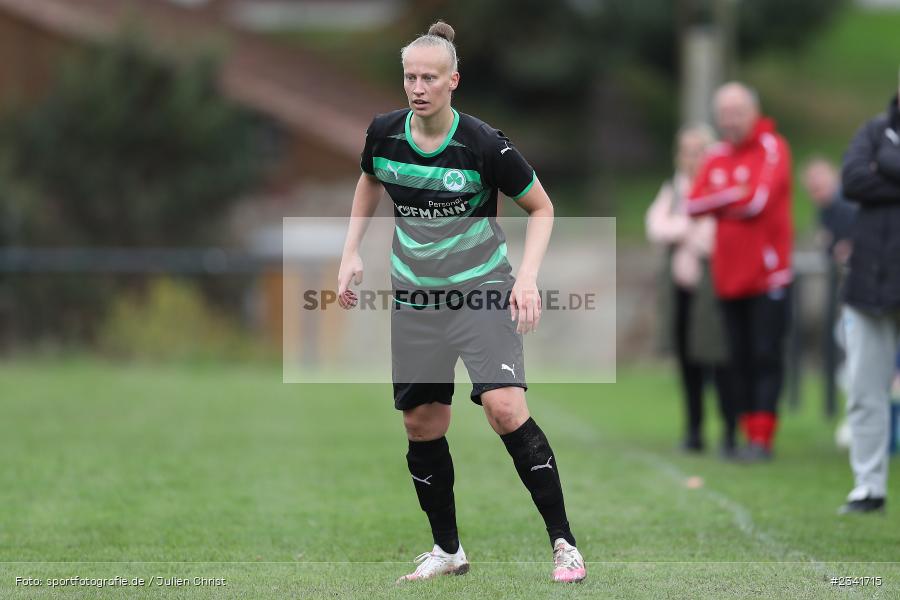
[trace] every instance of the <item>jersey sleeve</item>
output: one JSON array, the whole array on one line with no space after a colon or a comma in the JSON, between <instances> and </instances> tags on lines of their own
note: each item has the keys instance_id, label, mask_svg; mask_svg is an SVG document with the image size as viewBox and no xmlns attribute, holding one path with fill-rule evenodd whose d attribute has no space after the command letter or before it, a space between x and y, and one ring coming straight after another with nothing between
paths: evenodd
<instances>
[{"instance_id":1,"label":"jersey sleeve","mask_svg":"<svg viewBox=\"0 0 900 600\"><path fill-rule=\"evenodd\" d=\"M377 117L372 120L367 129L364 146L361 154L360 167L362 171L370 175L374 176L373 153L375 143L377 139L376 132L375 134Z\"/></svg>"},{"instance_id":2,"label":"jersey sleeve","mask_svg":"<svg viewBox=\"0 0 900 600\"><path fill-rule=\"evenodd\" d=\"M513 199L518 199L525 195L532 187L536 178L535 171L509 139L500 130L490 130L486 136L484 152L486 153L485 167L487 183Z\"/></svg>"}]
</instances>

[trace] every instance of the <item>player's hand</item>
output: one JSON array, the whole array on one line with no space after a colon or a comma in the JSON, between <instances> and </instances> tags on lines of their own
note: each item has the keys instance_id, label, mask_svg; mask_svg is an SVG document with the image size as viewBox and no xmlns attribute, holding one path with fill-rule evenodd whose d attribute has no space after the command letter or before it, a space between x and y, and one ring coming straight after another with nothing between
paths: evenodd
<instances>
[{"instance_id":1,"label":"player's hand","mask_svg":"<svg viewBox=\"0 0 900 600\"><path fill-rule=\"evenodd\" d=\"M516 332L524 334L536 330L541 314L541 301L536 282L533 278L527 278L518 277L513 287L510 296L510 303L511 319L518 322Z\"/></svg>"},{"instance_id":2,"label":"player's hand","mask_svg":"<svg viewBox=\"0 0 900 600\"><path fill-rule=\"evenodd\" d=\"M357 252L343 256L339 270L338 279L338 301L340 306L345 309L351 308L357 304L357 295L349 288L351 281L356 285L360 285L363 280L363 263L361 258Z\"/></svg>"}]
</instances>

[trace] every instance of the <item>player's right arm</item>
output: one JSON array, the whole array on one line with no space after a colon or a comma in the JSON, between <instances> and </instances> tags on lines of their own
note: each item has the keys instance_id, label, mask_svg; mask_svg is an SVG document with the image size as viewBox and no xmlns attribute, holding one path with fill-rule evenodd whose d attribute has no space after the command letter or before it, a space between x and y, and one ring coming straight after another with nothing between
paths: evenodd
<instances>
[{"instance_id":1,"label":"player's right arm","mask_svg":"<svg viewBox=\"0 0 900 600\"><path fill-rule=\"evenodd\" d=\"M350 222L342 256L338 277L338 297L342 301L351 281L357 285L362 284L363 274L363 263L359 253L359 249L370 219L378 206L383 190L381 182L374 176L363 171L357 184L352 205Z\"/></svg>"},{"instance_id":2,"label":"player's right arm","mask_svg":"<svg viewBox=\"0 0 900 600\"><path fill-rule=\"evenodd\" d=\"M363 263L358 251L370 219L374 213L382 195L383 187L375 175L374 164L374 157L379 140L380 130L379 119L377 115L368 126L360 163L361 174L355 190L348 233L345 242L338 277L338 300L342 306L355 304L353 293L348 291L351 281L357 285L362 284L363 274Z\"/></svg>"}]
</instances>

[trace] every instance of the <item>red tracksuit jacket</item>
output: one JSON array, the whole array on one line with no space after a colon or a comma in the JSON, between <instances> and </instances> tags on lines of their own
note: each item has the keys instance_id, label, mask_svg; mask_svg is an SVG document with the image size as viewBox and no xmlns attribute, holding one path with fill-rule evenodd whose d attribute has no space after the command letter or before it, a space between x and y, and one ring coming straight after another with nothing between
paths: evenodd
<instances>
[{"instance_id":1,"label":"red tracksuit jacket","mask_svg":"<svg viewBox=\"0 0 900 600\"><path fill-rule=\"evenodd\" d=\"M712 148L696 177L689 196L688 211L692 216L711 214L717 218L718 225L712 259L713 283L718 296L725 299L732 299L755 296L786 285L792 280L791 261L792 240L791 205L791 158L787 142L775 132L774 123L768 118L759 118L748 138L739 144L719 143Z\"/></svg>"}]
</instances>

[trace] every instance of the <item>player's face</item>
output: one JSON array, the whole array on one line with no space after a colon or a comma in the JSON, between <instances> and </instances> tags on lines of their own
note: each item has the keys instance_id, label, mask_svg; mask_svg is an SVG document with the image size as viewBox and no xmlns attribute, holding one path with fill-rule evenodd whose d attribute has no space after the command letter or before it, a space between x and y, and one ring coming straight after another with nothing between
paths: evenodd
<instances>
[{"instance_id":1,"label":"player's face","mask_svg":"<svg viewBox=\"0 0 900 600\"><path fill-rule=\"evenodd\" d=\"M451 72L451 66L447 52L442 47L414 47L407 51L404 62L404 87L410 107L417 116L428 117L438 113L450 103L451 91L456 89L459 79L459 72Z\"/></svg>"}]
</instances>

